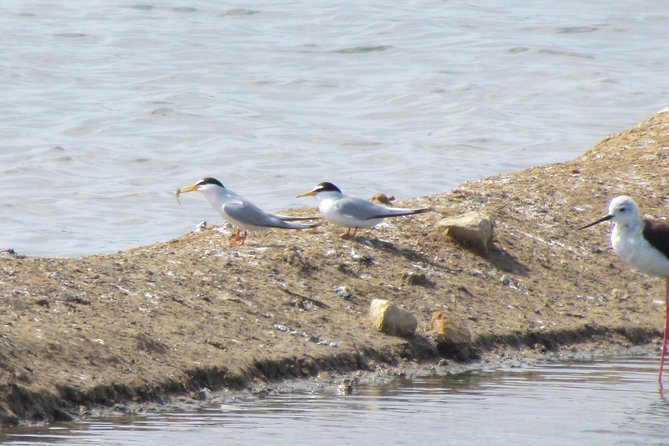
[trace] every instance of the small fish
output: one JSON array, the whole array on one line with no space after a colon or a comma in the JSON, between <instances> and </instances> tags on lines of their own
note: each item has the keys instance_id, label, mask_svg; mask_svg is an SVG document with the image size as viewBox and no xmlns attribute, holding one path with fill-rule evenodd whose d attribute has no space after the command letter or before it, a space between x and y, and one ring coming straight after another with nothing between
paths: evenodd
<instances>
[{"instance_id":1,"label":"small fish","mask_svg":"<svg viewBox=\"0 0 669 446\"><path fill-rule=\"evenodd\" d=\"M175 192L176 199L178 204L181 205L179 198L179 197L181 193L181 188L177 188Z\"/></svg>"}]
</instances>

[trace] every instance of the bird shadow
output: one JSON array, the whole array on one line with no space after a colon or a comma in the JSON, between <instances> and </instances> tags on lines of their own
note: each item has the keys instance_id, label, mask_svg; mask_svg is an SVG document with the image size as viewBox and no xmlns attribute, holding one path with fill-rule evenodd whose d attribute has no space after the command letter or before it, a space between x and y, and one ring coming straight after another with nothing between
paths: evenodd
<instances>
[{"instance_id":1,"label":"bird shadow","mask_svg":"<svg viewBox=\"0 0 669 446\"><path fill-rule=\"evenodd\" d=\"M474 240L458 237L451 237L450 240L461 249L465 250L479 257L490 264L498 270L512 274L526 276L529 274L530 270L527 266L519 261L510 253L503 248L497 243L493 242L487 243L483 243L479 240Z\"/></svg>"},{"instance_id":2,"label":"bird shadow","mask_svg":"<svg viewBox=\"0 0 669 446\"><path fill-rule=\"evenodd\" d=\"M400 247L392 243L374 238L370 238L362 236L358 236L348 239L351 241L366 246L375 248L387 253L400 257L402 257L414 262L420 262L434 266L435 265L434 261L422 253L416 251L408 248Z\"/></svg>"},{"instance_id":3,"label":"bird shadow","mask_svg":"<svg viewBox=\"0 0 669 446\"><path fill-rule=\"evenodd\" d=\"M522 263L507 251L500 247L496 246L491 247L485 252L470 246L462 245L460 247L473 253L489 263L498 270L515 275L526 276L529 274L530 270L526 265ZM396 256L402 257L415 262L421 262L433 266L437 266L433 259L424 254L408 248L400 247L390 242L363 236L358 236L348 239L359 244L372 247Z\"/></svg>"},{"instance_id":4,"label":"bird shadow","mask_svg":"<svg viewBox=\"0 0 669 446\"><path fill-rule=\"evenodd\" d=\"M504 249L497 247L492 247L486 254L477 253L497 269L507 273L523 276L527 276L531 270L526 265L517 260L514 256Z\"/></svg>"}]
</instances>

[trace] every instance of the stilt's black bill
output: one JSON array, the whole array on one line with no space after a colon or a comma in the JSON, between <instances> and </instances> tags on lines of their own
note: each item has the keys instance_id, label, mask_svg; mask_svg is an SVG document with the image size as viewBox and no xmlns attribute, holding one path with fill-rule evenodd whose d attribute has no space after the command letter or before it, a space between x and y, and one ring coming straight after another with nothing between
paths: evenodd
<instances>
[{"instance_id":1,"label":"stilt's black bill","mask_svg":"<svg viewBox=\"0 0 669 446\"><path fill-rule=\"evenodd\" d=\"M613 215L607 215L598 220L585 226L578 228L578 230L580 230L588 228L597 224L601 223L605 221L611 220L613 217Z\"/></svg>"}]
</instances>

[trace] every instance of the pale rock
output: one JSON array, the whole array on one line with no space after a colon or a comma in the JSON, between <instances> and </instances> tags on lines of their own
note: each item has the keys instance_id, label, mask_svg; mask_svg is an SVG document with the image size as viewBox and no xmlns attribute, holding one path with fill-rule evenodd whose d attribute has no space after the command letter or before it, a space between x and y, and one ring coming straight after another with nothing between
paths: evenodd
<instances>
[{"instance_id":1,"label":"pale rock","mask_svg":"<svg viewBox=\"0 0 669 446\"><path fill-rule=\"evenodd\" d=\"M485 214L476 211L463 214L459 216L445 218L436 224L437 233L453 238L460 244L470 248L483 255L487 255L493 243L494 233L494 223L491 217Z\"/></svg>"},{"instance_id":2,"label":"pale rock","mask_svg":"<svg viewBox=\"0 0 669 446\"><path fill-rule=\"evenodd\" d=\"M369 317L373 327L379 331L389 335L402 336L409 337L415 334L418 324L417 318L409 312L397 306L386 300L380 299L374 299L371 303L369 313Z\"/></svg>"}]
</instances>

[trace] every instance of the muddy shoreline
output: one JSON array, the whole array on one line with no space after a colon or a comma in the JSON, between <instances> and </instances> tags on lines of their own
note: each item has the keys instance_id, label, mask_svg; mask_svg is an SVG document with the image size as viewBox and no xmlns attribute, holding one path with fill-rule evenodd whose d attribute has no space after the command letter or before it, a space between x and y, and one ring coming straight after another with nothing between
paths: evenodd
<instances>
[{"instance_id":1,"label":"muddy shoreline","mask_svg":"<svg viewBox=\"0 0 669 446\"><path fill-rule=\"evenodd\" d=\"M669 112L663 110L631 129L608 137L573 161L530 168L519 172L468 182L451 191L392 204L433 208L433 212L400 219L346 241L338 237L340 229L327 225L299 233L272 231L252 235L245 248L229 247L225 234L216 229L190 233L173 240L110 255L75 258L32 258L9 252L0 253L0 422L5 426L27 421L50 422L88 416L100 409L160 403L201 395L203 390L261 391L284 379L303 378L331 385L345 375L359 371L385 373L406 368L459 367L457 358L441 356L429 328L432 312L441 311L472 333L471 350L487 362L513 357L535 359L595 351L611 351L660 342L665 282L636 273L610 252L607 224L579 232L575 228L602 216L611 197L623 194L634 196L644 213L658 217L668 215ZM495 223L494 245L486 255L464 247L437 230L436 222L474 210L491 217ZM388 336L372 330L366 316L370 301L384 297L418 317L418 334L410 339ZM314 211L306 208L286 211L298 215L310 215ZM419 274L423 281L406 280Z\"/></svg>"}]
</instances>

